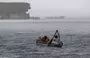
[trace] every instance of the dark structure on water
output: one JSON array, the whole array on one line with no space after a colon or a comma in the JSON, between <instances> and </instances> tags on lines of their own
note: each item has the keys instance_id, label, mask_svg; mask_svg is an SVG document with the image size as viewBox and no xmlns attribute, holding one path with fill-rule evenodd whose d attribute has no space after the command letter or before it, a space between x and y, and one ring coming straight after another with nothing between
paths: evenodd
<instances>
[{"instance_id":1,"label":"dark structure on water","mask_svg":"<svg viewBox=\"0 0 90 58\"><path fill-rule=\"evenodd\" d=\"M30 4L25 2L0 2L0 19L29 19L30 17L29 13L28 12L29 9L31 9Z\"/></svg>"}]
</instances>

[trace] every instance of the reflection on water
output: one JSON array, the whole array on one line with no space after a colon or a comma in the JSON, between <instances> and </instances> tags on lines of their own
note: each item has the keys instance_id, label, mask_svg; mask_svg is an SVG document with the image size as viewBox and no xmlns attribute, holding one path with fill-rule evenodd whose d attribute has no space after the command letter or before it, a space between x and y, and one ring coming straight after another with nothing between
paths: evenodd
<instances>
[{"instance_id":1,"label":"reflection on water","mask_svg":"<svg viewBox=\"0 0 90 58\"><path fill-rule=\"evenodd\" d=\"M25 33L21 32L6 32L2 31L4 32L0 32L0 58L61 58L59 57L64 58L89 58L90 56L90 35L88 34L80 35L82 34L61 34L61 40L64 42L64 46L61 48L52 47L42 46L36 46L35 41L41 33L42 32L25 32L27 33L23 32ZM50 31L51 32L47 31L49 32L43 32L43 34L52 35L51 33L54 33Z\"/></svg>"}]
</instances>

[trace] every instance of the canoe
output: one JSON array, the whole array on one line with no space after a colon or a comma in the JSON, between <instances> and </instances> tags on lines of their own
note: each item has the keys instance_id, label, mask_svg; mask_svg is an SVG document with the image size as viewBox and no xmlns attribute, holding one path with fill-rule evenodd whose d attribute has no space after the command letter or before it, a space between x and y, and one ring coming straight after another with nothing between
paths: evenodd
<instances>
[{"instance_id":1,"label":"canoe","mask_svg":"<svg viewBox=\"0 0 90 58\"><path fill-rule=\"evenodd\" d=\"M60 47L60 49L63 45L63 42L61 40L60 43L56 43L46 44L41 43L40 40L36 40L36 45L44 46L53 47Z\"/></svg>"}]
</instances>

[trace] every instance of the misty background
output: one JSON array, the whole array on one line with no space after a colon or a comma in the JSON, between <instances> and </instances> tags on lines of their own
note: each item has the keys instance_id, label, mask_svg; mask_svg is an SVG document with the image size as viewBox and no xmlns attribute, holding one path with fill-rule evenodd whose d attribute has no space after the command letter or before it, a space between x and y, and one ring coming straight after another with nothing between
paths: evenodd
<instances>
[{"instance_id":1,"label":"misty background","mask_svg":"<svg viewBox=\"0 0 90 58\"><path fill-rule=\"evenodd\" d=\"M29 3L31 3L31 7L32 7L31 11L31 15L34 15L39 16L37 15L44 16L59 16L62 15L60 16L74 17L89 17L90 15L90 5L89 7L90 3L89 4L90 0L33 0Z\"/></svg>"},{"instance_id":2,"label":"misty background","mask_svg":"<svg viewBox=\"0 0 90 58\"><path fill-rule=\"evenodd\" d=\"M17 29L18 30L24 29L27 30L27 29L29 30L32 29L32 30L35 30L37 28L38 30L49 30L49 27L51 27L52 25L54 25L54 27L50 28L50 31L52 28L53 30L60 29L62 32L64 29L67 30L67 32L69 32L68 30L72 30L72 31L69 31L73 33L72 31L75 31L75 32L77 31L82 33L83 32L83 33L88 33L88 31L89 31L90 27L89 27L90 25L89 25L89 21L90 21L90 6L89 6L90 4L89 2L90 2L90 0L0 0L1 2L27 2L27 3L30 3L31 9L29 10L30 15L32 17L32 16L42 17L41 19L43 19L43 20L28 20L28 21L22 20L23 21L17 20L16 21L15 20L13 21L13 19L12 20L0 20L0 22L2 22L2 23L0 23L0 25L1 26L0 29L4 30L4 29L7 30L7 29L9 30L10 29L11 30L11 29L14 30ZM65 16L65 19L62 20L53 20L51 19L51 20L48 20L48 19L43 19L43 17L48 17L48 16L52 16L53 17L53 16L59 17L59 16ZM60 22L64 22L64 23L60 23ZM68 20L67 18L69 18ZM20 22L22 22L21 24ZM74 22L73 24L72 22ZM77 24L77 22L79 23ZM59 22L57 23L57 22ZM68 23L69 22L69 24ZM47 23L49 23L47 24ZM47 25L49 25L47 26ZM81 27L81 26L83 26ZM63 29L63 28L65 28ZM4 22L4 23L3 22ZM65 23L65 24L64 23ZM76 24L76 25L75 25ZM41 26L40 25L41 25ZM60 26L59 26L60 25ZM36 27L35 26L36 26ZM40 26L40 27L39 26ZM65 31L66 32L66 31ZM90 33L90 32L89 33Z\"/></svg>"},{"instance_id":3,"label":"misty background","mask_svg":"<svg viewBox=\"0 0 90 58\"><path fill-rule=\"evenodd\" d=\"M30 3L31 9L30 8L29 12L31 15L32 16L38 16L42 17L49 16L60 16L73 17L86 17L84 18L89 17L90 17L90 0L0 0L2 2L26 2Z\"/></svg>"}]
</instances>

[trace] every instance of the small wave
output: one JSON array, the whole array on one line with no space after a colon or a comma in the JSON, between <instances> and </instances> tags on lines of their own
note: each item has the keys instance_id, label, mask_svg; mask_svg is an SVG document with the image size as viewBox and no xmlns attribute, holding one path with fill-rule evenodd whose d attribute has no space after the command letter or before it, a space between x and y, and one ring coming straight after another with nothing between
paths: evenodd
<instances>
[{"instance_id":1,"label":"small wave","mask_svg":"<svg viewBox=\"0 0 90 58\"><path fill-rule=\"evenodd\" d=\"M90 53L60 53L60 55L90 55Z\"/></svg>"}]
</instances>

